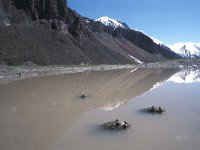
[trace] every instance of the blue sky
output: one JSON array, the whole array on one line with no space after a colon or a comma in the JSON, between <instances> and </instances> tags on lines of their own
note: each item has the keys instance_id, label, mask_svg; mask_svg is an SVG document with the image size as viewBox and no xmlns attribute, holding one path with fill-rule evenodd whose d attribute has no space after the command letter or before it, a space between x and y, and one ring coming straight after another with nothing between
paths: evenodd
<instances>
[{"instance_id":1,"label":"blue sky","mask_svg":"<svg viewBox=\"0 0 200 150\"><path fill-rule=\"evenodd\" d=\"M120 20L128 24L130 28L136 29L142 31L147 34L160 40L167 44L173 44L179 42L196 42L200 43L200 0L120 0L68 0L68 6L75 10L82 15L90 18L94 20L102 16L107 16L111 18Z\"/></svg>"}]
</instances>

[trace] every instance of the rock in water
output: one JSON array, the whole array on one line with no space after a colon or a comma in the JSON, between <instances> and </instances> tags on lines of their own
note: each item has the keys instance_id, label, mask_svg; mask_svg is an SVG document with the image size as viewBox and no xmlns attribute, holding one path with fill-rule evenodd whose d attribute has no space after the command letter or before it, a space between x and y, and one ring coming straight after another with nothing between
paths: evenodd
<instances>
[{"instance_id":1,"label":"rock in water","mask_svg":"<svg viewBox=\"0 0 200 150\"><path fill-rule=\"evenodd\" d=\"M153 106L152 107L146 108L144 110L145 112L154 113L161 113L165 112L165 109L164 108L159 106L160 107Z\"/></svg>"},{"instance_id":2,"label":"rock in water","mask_svg":"<svg viewBox=\"0 0 200 150\"><path fill-rule=\"evenodd\" d=\"M103 124L103 127L109 129L126 129L131 127L131 125L126 121L120 121L117 119L114 121L107 122Z\"/></svg>"},{"instance_id":3,"label":"rock in water","mask_svg":"<svg viewBox=\"0 0 200 150\"><path fill-rule=\"evenodd\" d=\"M83 99L85 99L89 96L85 94L81 95L82 100Z\"/></svg>"}]
</instances>

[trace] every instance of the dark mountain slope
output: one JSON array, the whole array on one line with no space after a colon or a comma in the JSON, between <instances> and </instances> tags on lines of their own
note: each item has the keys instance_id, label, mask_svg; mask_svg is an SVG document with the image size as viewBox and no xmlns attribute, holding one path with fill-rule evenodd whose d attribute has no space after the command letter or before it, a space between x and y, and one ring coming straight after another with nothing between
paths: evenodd
<instances>
[{"instance_id":1,"label":"dark mountain slope","mask_svg":"<svg viewBox=\"0 0 200 150\"><path fill-rule=\"evenodd\" d=\"M36 28L32 26L14 25L16 26L11 26L4 28L0 28L1 35L3 35L0 39L1 50L0 54L0 60L1 64L6 64L13 65L20 64L27 61L31 61L35 63L43 65L52 64L87 64L85 63L94 64L116 64L120 63L123 64L128 63L132 63L121 55L121 54L110 49L96 41L92 36L81 40L77 40L69 34L65 34L60 32L51 31L44 29L40 28Z\"/></svg>"},{"instance_id":2,"label":"dark mountain slope","mask_svg":"<svg viewBox=\"0 0 200 150\"><path fill-rule=\"evenodd\" d=\"M118 28L113 32L113 36L118 37L123 37L130 41L134 44L142 49L143 49L149 53L154 54L160 54L165 57L168 58L179 58L179 56L175 53L171 51L168 47L154 43L152 39L146 35L141 32L133 30L127 30L122 28Z\"/></svg>"},{"instance_id":3,"label":"dark mountain slope","mask_svg":"<svg viewBox=\"0 0 200 150\"><path fill-rule=\"evenodd\" d=\"M152 46L148 40L148 37L135 35L133 30L126 30L122 31L118 28L114 30L112 27L106 26L99 22L97 22L81 16L77 13L66 6L65 0L1 0L0 3L0 60L0 64L17 65L29 61L42 65L57 64L71 65L72 64L119 64L136 63L134 57L143 62L150 62L165 58L174 58L177 56L174 56L164 50L155 48L156 52L152 51ZM169 55L169 57L165 56Z\"/></svg>"}]
</instances>

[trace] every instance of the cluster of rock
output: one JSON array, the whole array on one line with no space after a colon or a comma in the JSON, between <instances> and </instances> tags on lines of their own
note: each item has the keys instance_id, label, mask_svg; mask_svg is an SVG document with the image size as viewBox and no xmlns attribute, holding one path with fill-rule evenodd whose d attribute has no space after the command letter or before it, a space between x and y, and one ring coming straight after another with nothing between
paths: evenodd
<instances>
[{"instance_id":1,"label":"cluster of rock","mask_svg":"<svg viewBox=\"0 0 200 150\"><path fill-rule=\"evenodd\" d=\"M131 124L126 121L120 121L117 119L114 121L107 122L103 124L103 127L107 129L126 129L131 127ZM163 107L157 106L159 107L155 106L151 106L153 107L145 108L144 111L150 113L155 113L159 114L165 112L165 109Z\"/></svg>"},{"instance_id":2,"label":"cluster of rock","mask_svg":"<svg viewBox=\"0 0 200 150\"><path fill-rule=\"evenodd\" d=\"M120 121L117 119L114 121L107 122L103 124L104 127L110 129L126 129L131 127L131 123L130 125L127 121Z\"/></svg>"}]
</instances>

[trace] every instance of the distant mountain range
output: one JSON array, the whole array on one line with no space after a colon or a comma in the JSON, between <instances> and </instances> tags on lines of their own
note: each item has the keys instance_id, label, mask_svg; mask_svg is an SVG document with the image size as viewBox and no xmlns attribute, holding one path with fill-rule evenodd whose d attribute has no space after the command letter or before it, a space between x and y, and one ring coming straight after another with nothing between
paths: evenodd
<instances>
[{"instance_id":1,"label":"distant mountain range","mask_svg":"<svg viewBox=\"0 0 200 150\"><path fill-rule=\"evenodd\" d=\"M149 36L156 44L165 46L169 48L174 52L184 58L200 58L200 43L186 42L181 42L170 45L163 44L165 43L153 37Z\"/></svg>"},{"instance_id":2,"label":"distant mountain range","mask_svg":"<svg viewBox=\"0 0 200 150\"><path fill-rule=\"evenodd\" d=\"M181 57L164 45L157 44L148 36L141 32L129 28L127 24L115 19L111 19L108 17L102 17L96 20L97 21L82 16L67 6L66 0L53 0L49 1L39 0L1 0L0 3L0 64L11 65L15 65L26 64L26 62L30 62L41 65L53 65L55 64L60 65L105 64L121 64L142 63L153 62L168 59L180 58Z\"/></svg>"},{"instance_id":3,"label":"distant mountain range","mask_svg":"<svg viewBox=\"0 0 200 150\"><path fill-rule=\"evenodd\" d=\"M161 45L168 47L174 52L184 58L200 58L200 43L186 42L181 42L170 45L163 44L165 43L155 38L150 36L150 37L156 44Z\"/></svg>"},{"instance_id":4,"label":"distant mountain range","mask_svg":"<svg viewBox=\"0 0 200 150\"><path fill-rule=\"evenodd\" d=\"M170 48L176 53L180 55L185 58L200 58L200 43L196 43L188 42L186 43L176 43L172 45L169 45Z\"/></svg>"}]
</instances>

